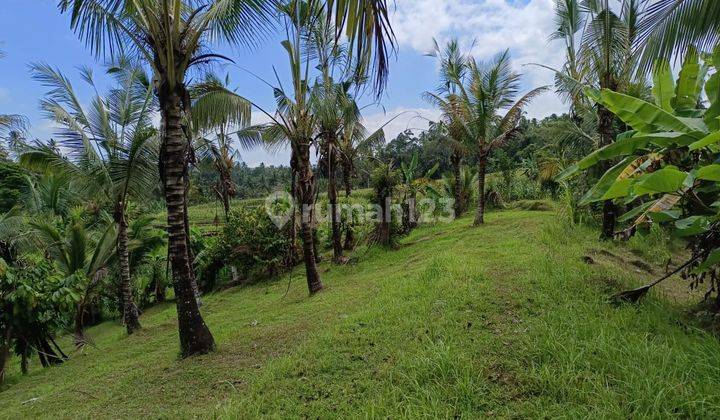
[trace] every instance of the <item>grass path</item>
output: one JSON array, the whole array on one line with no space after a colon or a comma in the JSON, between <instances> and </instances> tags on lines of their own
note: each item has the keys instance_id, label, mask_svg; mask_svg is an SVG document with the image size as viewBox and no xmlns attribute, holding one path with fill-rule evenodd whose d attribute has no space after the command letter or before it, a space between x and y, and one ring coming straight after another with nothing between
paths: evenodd
<instances>
[{"instance_id":1,"label":"grass path","mask_svg":"<svg viewBox=\"0 0 720 420\"><path fill-rule=\"evenodd\" d=\"M716 417L720 415L720 342L687 322L681 311L686 304L656 292L639 307L613 307L604 303L608 292L651 277L628 262L636 258L614 245L609 256L596 256L594 265L583 264L582 257L600 246L585 231L563 228L552 213L512 211L489 214L487 226L469 229L470 219L416 230L395 252L373 249L356 256L357 263L341 267L321 266L327 290L309 299L299 270L288 285L288 277L267 285L228 290L206 297L203 312L220 346L216 354L178 361L174 306L168 305L153 308L142 316L143 331L126 338L121 327L108 322L89 331L96 344L58 368L33 370L29 376L10 375L8 388L0 393L0 418L37 417L224 417L229 418L282 417L474 417L493 414L504 417L634 417L639 416Z\"/></svg>"}]
</instances>

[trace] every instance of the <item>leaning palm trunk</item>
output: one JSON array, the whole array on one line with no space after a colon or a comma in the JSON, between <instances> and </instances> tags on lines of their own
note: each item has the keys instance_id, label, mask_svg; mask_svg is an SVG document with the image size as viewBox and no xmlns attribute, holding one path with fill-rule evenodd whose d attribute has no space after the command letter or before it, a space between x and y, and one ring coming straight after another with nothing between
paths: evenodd
<instances>
[{"instance_id":1,"label":"leaning palm trunk","mask_svg":"<svg viewBox=\"0 0 720 420\"><path fill-rule=\"evenodd\" d=\"M487 153L481 153L478 157L478 201L474 223L475 227L484 223L485 203L486 199L485 192L486 164L487 166Z\"/></svg>"},{"instance_id":2,"label":"leaning palm trunk","mask_svg":"<svg viewBox=\"0 0 720 420\"><path fill-rule=\"evenodd\" d=\"M315 202L315 195L314 176L310 162L310 141L303 141L297 145L298 183L297 188L301 206L301 231L303 251L303 255L306 271L307 282L310 294L313 294L321 290L323 286L318 272L315 252L314 219L313 209Z\"/></svg>"},{"instance_id":3,"label":"leaning palm trunk","mask_svg":"<svg viewBox=\"0 0 720 420\"><path fill-rule=\"evenodd\" d=\"M181 126L181 94L177 92L161 92L159 95L164 126L164 152L162 157L164 188L168 216L168 247L176 299L181 349L183 357L211 352L215 347L214 340L200 313L194 289L189 247L186 226L186 162L188 145Z\"/></svg>"},{"instance_id":4,"label":"leaning palm trunk","mask_svg":"<svg viewBox=\"0 0 720 420\"><path fill-rule=\"evenodd\" d=\"M116 215L116 221L118 228L117 246L120 276L120 285L123 304L123 321L129 335L141 328L138 309L134 302L130 274L127 227L127 221L124 212L122 208L123 204L119 203Z\"/></svg>"}]
</instances>

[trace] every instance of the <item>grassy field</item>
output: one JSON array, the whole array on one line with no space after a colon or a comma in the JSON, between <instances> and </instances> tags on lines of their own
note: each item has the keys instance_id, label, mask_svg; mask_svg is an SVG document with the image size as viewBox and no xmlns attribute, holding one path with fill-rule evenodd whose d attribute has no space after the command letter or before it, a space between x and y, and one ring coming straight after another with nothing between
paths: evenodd
<instances>
[{"instance_id":1,"label":"grassy field","mask_svg":"<svg viewBox=\"0 0 720 420\"><path fill-rule=\"evenodd\" d=\"M493 415L504 417L720 417L720 341L696 327L685 311L697 296L689 296L680 282L655 291L641 305L615 307L606 303L607 294L659 275L663 270L639 257L643 253L609 244L603 252L593 233L561 224L553 212L513 211L489 213L485 227L471 228L468 217L449 224L420 228L404 240L398 250L360 249L348 266L321 265L326 290L309 299L301 270L268 284L224 291L205 297L203 311L220 347L215 354L179 361L174 307L170 304L151 309L142 316L143 331L127 338L120 326L109 322L89 330L96 345L76 354L64 366L43 370L36 368L25 378L12 371L6 389L0 393L0 417L219 417L224 418L287 417L437 417Z\"/></svg>"}]
</instances>

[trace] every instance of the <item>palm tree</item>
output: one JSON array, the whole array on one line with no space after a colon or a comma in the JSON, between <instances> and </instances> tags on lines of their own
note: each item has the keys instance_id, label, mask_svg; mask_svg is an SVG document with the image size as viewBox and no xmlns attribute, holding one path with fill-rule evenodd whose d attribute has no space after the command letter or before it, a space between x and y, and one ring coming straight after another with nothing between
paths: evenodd
<instances>
[{"instance_id":1,"label":"palm tree","mask_svg":"<svg viewBox=\"0 0 720 420\"><path fill-rule=\"evenodd\" d=\"M169 252L175 288L182 356L207 353L215 348L214 340L201 315L193 290L193 278L190 259L186 193L188 181L189 142L183 130L183 119L190 111L185 75L191 67L219 56L203 51L212 40L221 39L237 44L250 42L255 29L269 26L266 17L271 0L208 0L201 2L184 0L59 0L61 12L71 12L71 26L97 55L112 54L125 48L135 51L153 68L156 93L160 103L162 123L162 157L160 166L168 213ZM383 86L387 78L388 48L393 42L385 0L357 0L317 2L328 9L328 19L334 19L338 38L343 31L366 64L374 57L377 91Z\"/></svg>"},{"instance_id":2,"label":"palm tree","mask_svg":"<svg viewBox=\"0 0 720 420\"><path fill-rule=\"evenodd\" d=\"M37 233L38 248L45 248L49 256L53 259L65 278L77 290L79 297L74 314L74 336L75 344L79 347L85 345L88 341L85 332L85 317L87 308L97 288L107 275L109 267L113 258L113 251L117 238L117 234L112 223L103 226L96 232L90 232L82 218L72 217L64 226L60 227L52 220L42 219L36 220L30 223L31 228Z\"/></svg>"},{"instance_id":3,"label":"palm tree","mask_svg":"<svg viewBox=\"0 0 720 420\"><path fill-rule=\"evenodd\" d=\"M304 61L305 55L302 50L307 45L302 42L308 39L311 29L323 12L312 2L293 1L278 7L285 20L288 39L282 42L289 59L292 84L292 89L289 94L280 86L274 88L277 105L276 115L265 114L272 120L270 123L250 128L259 132L264 142L270 145L289 144L291 151L291 169L293 173L293 179L297 179L297 184L293 188L292 194L300 204L301 220L301 236L308 288L311 295L323 289L317 266L314 231L315 177L310 160L311 147L316 146L316 136L317 120L312 111L312 90L308 84L310 67Z\"/></svg>"},{"instance_id":4,"label":"palm tree","mask_svg":"<svg viewBox=\"0 0 720 420\"><path fill-rule=\"evenodd\" d=\"M353 125L360 120L360 109L349 91L354 86L357 90L365 80L354 72L350 62L346 45L337 43L334 39L334 29L328 24L326 19L320 19L310 30L310 47L317 59L320 72L310 96L312 111L316 118L320 153L319 165L328 179L328 196L330 207L332 246L333 244L333 262L337 264L342 262L343 250L341 235L340 217L338 205L337 170L340 162L339 139L347 126ZM334 77L335 73L339 73L338 82Z\"/></svg>"},{"instance_id":5,"label":"palm tree","mask_svg":"<svg viewBox=\"0 0 720 420\"><path fill-rule=\"evenodd\" d=\"M556 0L555 11L555 24L556 30L550 35L550 40L562 40L565 45L565 62L555 78L556 91L564 101L570 104L570 113L577 122L581 113L588 107L586 98L582 91L582 84L577 82L584 79L583 70L579 64L577 43L579 34L585 25L585 17L579 0Z\"/></svg>"},{"instance_id":6,"label":"palm tree","mask_svg":"<svg viewBox=\"0 0 720 420\"><path fill-rule=\"evenodd\" d=\"M140 328L138 309L134 303L130 267L127 208L129 199L142 199L156 183L156 173L154 169L157 159L156 130L151 127L152 110L154 106L154 97L149 79L141 68L123 59L115 66L110 67L109 72L115 76L117 87L113 88L106 97L100 97L90 69L82 69L83 78L96 95L91 102L91 110L84 109L71 83L63 74L47 65L32 65L33 77L51 90L40 104L46 115L61 127L58 132L63 150L68 150L71 156L63 156L59 150L43 145L30 146L20 157L20 162L25 166L55 170L72 177L75 183L83 183L92 196L100 196L110 205L117 232L117 247L123 320L129 335Z\"/></svg>"},{"instance_id":7,"label":"palm tree","mask_svg":"<svg viewBox=\"0 0 720 420\"><path fill-rule=\"evenodd\" d=\"M250 123L251 115L251 102L229 88L230 82L228 75L224 81L211 74L207 74L205 80L191 87L192 108L191 113L195 130L202 135L211 133L215 134L215 139L200 138L200 149L205 157L211 159L219 177L218 185L216 191L222 202L226 221L230 210L230 202L237 192L231 177L238 151L233 147L232 136L236 133L231 130L244 128ZM238 136L246 149L259 144L250 136Z\"/></svg>"},{"instance_id":8,"label":"palm tree","mask_svg":"<svg viewBox=\"0 0 720 420\"><path fill-rule=\"evenodd\" d=\"M97 55L114 54L124 49L136 51L153 70L155 90L160 107L162 144L161 149L160 172L163 183L168 215L169 251L175 290L182 357L210 352L215 348L214 339L201 315L194 291L189 244L186 191L188 187L188 163L190 156L189 128L190 102L186 79L187 72L194 66L209 61L216 56L203 50L212 38L221 38L234 42L247 42L256 27L265 23L266 2L249 2L217 0L198 5L197 2L184 0L148 0L134 1L112 0L60 0L60 11L71 13L71 26Z\"/></svg>"},{"instance_id":9,"label":"palm tree","mask_svg":"<svg viewBox=\"0 0 720 420\"><path fill-rule=\"evenodd\" d=\"M582 91L585 86L624 92L636 91L643 92L645 83L643 72L637 73L639 59L634 51L638 48L639 20L646 2L639 0L628 0L611 4L610 0L556 0L556 32L552 34L551 39L563 39L566 46L566 62L562 70L556 73L556 89L571 105L572 114L577 125L582 126L591 120L596 121L597 147L603 147L613 142L616 135L614 115L601 105L597 104L596 109L592 109ZM602 237L612 239L618 210L611 199L603 203L603 218ZM575 41L577 34L581 34L581 41L578 46Z\"/></svg>"},{"instance_id":10,"label":"palm tree","mask_svg":"<svg viewBox=\"0 0 720 420\"><path fill-rule=\"evenodd\" d=\"M467 137L472 142L471 146L477 156L478 200L474 223L476 226L484 223L485 203L485 182L488 159L492 151L514 136L524 108L533 98L545 92L549 88L541 87L531 90L515 102L519 89L520 74L514 72L511 67L509 51L506 50L487 63L482 63L471 57L466 60L463 77L457 73L451 75L453 85L457 88L457 94L444 98L436 94L425 94L429 99L434 101L446 115L452 113L457 120L456 124L462 128L462 135ZM501 117L499 112L504 109L509 110Z\"/></svg>"},{"instance_id":11,"label":"palm tree","mask_svg":"<svg viewBox=\"0 0 720 420\"><path fill-rule=\"evenodd\" d=\"M350 198L352 193L353 179L357 173L357 164L359 160L372 156L372 151L385 143L385 136L383 126L368 136L366 129L360 121L355 121L345 125L337 143L339 163L342 169L343 184L346 198ZM349 250L353 249L355 242L353 226L353 216L350 212L346 225L346 234L343 246L344 250Z\"/></svg>"},{"instance_id":12,"label":"palm tree","mask_svg":"<svg viewBox=\"0 0 720 420\"><path fill-rule=\"evenodd\" d=\"M441 83L436 90L437 93L425 92L424 97L441 108L442 116L441 124L446 134L442 137L451 151L451 163L455 186L454 207L455 217L460 217L467 209L468 198L461 195L462 190L460 186L462 181L461 177L463 159L470 152L469 143L473 141L468 137L463 124L459 92L460 87L458 84L464 81L467 68L467 56L460 51L459 43L456 39L452 39L441 49L438 43L434 40L434 50L427 55L437 59L440 64L440 77Z\"/></svg>"},{"instance_id":13,"label":"palm tree","mask_svg":"<svg viewBox=\"0 0 720 420\"><path fill-rule=\"evenodd\" d=\"M642 55L642 70L648 70L658 58L670 59L674 55L685 52L691 45L701 50L712 50L720 41L720 2L713 0L656 0L649 5L642 15L638 30L638 37L641 43Z\"/></svg>"}]
</instances>

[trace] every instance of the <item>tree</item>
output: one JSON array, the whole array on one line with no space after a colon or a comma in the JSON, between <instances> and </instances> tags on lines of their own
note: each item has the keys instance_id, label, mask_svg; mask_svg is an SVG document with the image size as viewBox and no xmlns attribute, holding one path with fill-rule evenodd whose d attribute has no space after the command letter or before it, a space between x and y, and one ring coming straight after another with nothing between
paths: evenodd
<instances>
[{"instance_id":1,"label":"tree","mask_svg":"<svg viewBox=\"0 0 720 420\"><path fill-rule=\"evenodd\" d=\"M312 89L310 105L316 118L320 155L319 167L327 179L328 196L330 207L331 232L333 251L333 262L339 265L343 260L343 248L341 239L340 212L338 206L337 174L340 160L339 140L347 126L358 126L360 118L360 109L350 93L351 88L359 89L364 79L354 72L358 68L350 63L346 45L337 43L334 39L334 29L327 23L327 19L319 19L309 32L309 41L310 47L317 58L320 73ZM334 80L337 73L339 81Z\"/></svg>"},{"instance_id":2,"label":"tree","mask_svg":"<svg viewBox=\"0 0 720 420\"><path fill-rule=\"evenodd\" d=\"M658 58L670 60L673 55L677 56L686 51L688 47L693 46L702 50L711 50L720 40L720 4L715 0L656 0L650 4L641 16L638 31L638 36L641 43L642 55L642 65L644 70L650 69Z\"/></svg>"},{"instance_id":3,"label":"tree","mask_svg":"<svg viewBox=\"0 0 720 420\"><path fill-rule=\"evenodd\" d=\"M229 88L229 76L223 81L214 75L208 74L203 82L193 85L190 90L193 103L191 113L193 120L193 127L201 134L214 133L215 139L201 139L200 149L205 157L212 161L219 178L215 191L222 202L226 221L230 210L230 201L235 196L237 191L232 179L232 173L237 155L237 151L232 145L233 129L241 129L249 125L251 117L251 103L247 100ZM257 145L252 137L239 136L240 140L247 140L242 145L247 148Z\"/></svg>"},{"instance_id":4,"label":"tree","mask_svg":"<svg viewBox=\"0 0 720 420\"><path fill-rule=\"evenodd\" d=\"M677 82L673 81L669 63L661 61L655 65L656 81L654 103L607 89L599 91L589 88L585 91L589 98L600 103L625 123L630 130L620 134L615 142L590 154L562 174L563 179L609 160L620 159L584 196L582 202L586 204L604 200L618 200L634 207L619 219L630 222L628 227L622 232L623 236L631 236L637 229L650 224L665 224L677 236L687 238L692 257L669 274L645 286L619 294L617 298L621 300L637 301L653 286L674 274L682 272L695 288L706 279L709 283L708 296L716 292L715 306L720 307L718 267L720 260L720 228L716 204L719 197L720 167L717 163L718 145L720 138L720 91L720 75L716 72L707 78L709 68L720 69L720 45L701 63L694 47L688 48ZM710 103L707 109L701 102L703 87Z\"/></svg>"},{"instance_id":5,"label":"tree","mask_svg":"<svg viewBox=\"0 0 720 420\"><path fill-rule=\"evenodd\" d=\"M385 143L385 138L383 126L368 136L364 126L359 121L355 121L351 124L346 124L342 132L337 145L345 192L346 199L349 199L352 193L353 183L353 178L356 177L358 171L357 167L360 160L367 159L372 155L373 151ZM353 226L352 213L346 222L346 236L342 247L347 250L351 250L354 246L355 242Z\"/></svg>"},{"instance_id":6,"label":"tree","mask_svg":"<svg viewBox=\"0 0 720 420\"><path fill-rule=\"evenodd\" d=\"M20 358L22 374L27 374L28 360L34 348L43 367L62 363L67 357L52 337L63 329L66 318L67 309L73 307L76 301L73 285L60 277L50 261L38 255L26 254L10 262L0 257L0 385L2 383L10 350L14 348ZM0 225L8 222L8 215L3 215L0 219Z\"/></svg>"},{"instance_id":7,"label":"tree","mask_svg":"<svg viewBox=\"0 0 720 420\"><path fill-rule=\"evenodd\" d=\"M215 347L214 339L200 313L196 296L189 249L189 230L187 213L188 163L191 156L188 134L193 130L186 125L191 122L189 93L186 82L186 74L192 67L209 61L218 55L203 51L212 39L223 39L236 43L248 42L255 29L266 23L267 1L232 1L214 0L201 4L185 0L146 0L136 1L112 0L60 0L59 5L62 12L71 14L71 26L97 55L112 55L124 50L135 52L151 67L154 75L154 89L159 103L161 116L161 146L160 171L168 214L168 245L176 299L182 357L211 352Z\"/></svg>"},{"instance_id":8,"label":"tree","mask_svg":"<svg viewBox=\"0 0 720 420\"><path fill-rule=\"evenodd\" d=\"M381 163L373 172L371 179L374 195L374 202L378 214L376 215L377 221L374 236L374 241L384 246L391 246L393 243L393 230L391 210L392 210L392 200L395 189L400 179L398 172L393 167L393 162L389 163Z\"/></svg>"},{"instance_id":9,"label":"tree","mask_svg":"<svg viewBox=\"0 0 720 420\"><path fill-rule=\"evenodd\" d=\"M64 223L59 223L55 220L48 220L42 219L29 222L31 227L37 235L36 246L40 249L45 249L50 258L54 261L60 272L64 281L70 285L78 297L74 313L74 334L75 344L79 347L85 345L88 341L85 332L85 321L86 311L94 295L102 281L107 277L109 267L112 262L117 239L117 232L113 223L108 223L95 232L89 231L84 220L78 215L74 215Z\"/></svg>"},{"instance_id":10,"label":"tree","mask_svg":"<svg viewBox=\"0 0 720 420\"><path fill-rule=\"evenodd\" d=\"M514 72L511 68L509 51L505 51L494 58L491 62L483 63L471 57L465 60L465 72L446 73L458 93L444 97L430 93L426 94L427 98L436 103L446 115L451 115L456 118L458 127L462 127L462 132L472 143L472 147L477 157L478 173L478 200L474 223L476 226L484 223L485 203L485 181L489 156L492 151L503 144L517 133L517 126L521 118L523 109L533 98L545 92L548 87L542 87L531 90L515 102L519 87L520 75ZM504 109L508 109L504 116L500 116L499 112Z\"/></svg>"},{"instance_id":11,"label":"tree","mask_svg":"<svg viewBox=\"0 0 720 420\"><path fill-rule=\"evenodd\" d=\"M140 328L138 307L134 304L129 253L128 224L128 202L132 199L143 199L156 183L156 173L154 169L157 159L156 131L151 125L154 97L149 79L141 68L125 60L121 60L107 71L116 78L116 85L105 98L97 94L91 102L91 110L84 110L72 84L63 74L47 65L32 65L33 77L51 90L41 104L43 111L62 128L58 133L62 148L70 153L69 157L62 155L59 149L53 149L45 145L37 145L29 148L19 157L22 164L29 167L63 172L77 183L83 183L91 194L97 192L110 205L117 232L117 247L123 320L129 335ZM94 92L98 92L91 71L86 68L81 70L83 78Z\"/></svg>"},{"instance_id":12,"label":"tree","mask_svg":"<svg viewBox=\"0 0 720 420\"><path fill-rule=\"evenodd\" d=\"M292 196L299 202L301 217L301 235L304 261L308 288L311 295L321 290L323 286L318 272L315 252L314 221L314 210L316 191L315 177L310 160L311 147L316 146L316 136L317 120L311 109L313 91L308 84L310 67L305 63L303 51L304 44L316 22L322 16L322 12L314 2L292 1L279 7L285 21L288 39L282 42L289 60L292 84L292 90L287 92L280 86L274 88L277 107L275 115L267 114L272 121L249 129L259 132L264 142L271 145L289 144L291 151L291 166L293 174Z\"/></svg>"},{"instance_id":13,"label":"tree","mask_svg":"<svg viewBox=\"0 0 720 420\"><path fill-rule=\"evenodd\" d=\"M571 105L571 112L576 123L581 125L590 120L596 121L597 144L599 148L610 144L617 134L615 116L598 102L594 110L582 93L583 86L589 85L601 89L609 89L625 92L643 92L645 83L642 72L636 79L638 61L635 51L638 46L639 19L645 2L638 0L615 2L612 8L610 0L558 0L556 4L556 31L551 35L551 39L563 39L566 46L566 61L562 70L556 73L556 89ZM603 205L602 237L612 238L617 216L617 207L610 201L605 201ZM581 33L581 41L579 45L575 42L577 33ZM608 168L600 168L601 172Z\"/></svg>"},{"instance_id":14,"label":"tree","mask_svg":"<svg viewBox=\"0 0 720 420\"><path fill-rule=\"evenodd\" d=\"M71 13L71 26L96 54L113 53L126 48L137 52L153 70L156 92L160 103L162 124L161 170L168 213L169 252L177 301L182 356L206 353L214 349L214 340L201 315L193 291L194 280L190 261L186 194L188 181L189 142L183 128L183 120L189 121L190 104L185 75L191 66L206 62L218 55L202 51L213 39L223 39L236 44L249 42L257 27L266 27L270 1L262 0L208 0L200 4L189 0L59 0L60 11ZM388 46L394 44L385 0L358 0L353 2L339 1L317 2L328 10L327 17L335 21L337 39L343 31L363 63L374 62L377 92L381 90L387 78L388 60Z\"/></svg>"},{"instance_id":15,"label":"tree","mask_svg":"<svg viewBox=\"0 0 720 420\"><path fill-rule=\"evenodd\" d=\"M417 196L430 185L430 179L440 166L437 164L430 169L424 174L420 176L418 156L417 152L409 163L401 162L399 170L399 173L402 184L401 188L403 195L401 206L402 208L402 229L404 233L408 233L417 226Z\"/></svg>"},{"instance_id":16,"label":"tree","mask_svg":"<svg viewBox=\"0 0 720 420\"><path fill-rule=\"evenodd\" d=\"M452 151L450 158L455 185L454 189L454 204L455 218L463 215L467 209L468 197L461 195L462 171L463 160L473 147L470 143L474 140L468 137L463 120L460 92L462 82L468 69L467 63L468 57L461 52L458 41L453 38L442 49L434 40L434 51L428 55L436 58L440 63L440 77L441 83L434 94L427 91L424 95L429 101L440 106L442 114L442 126L447 135L443 137L448 148Z\"/></svg>"}]
</instances>

